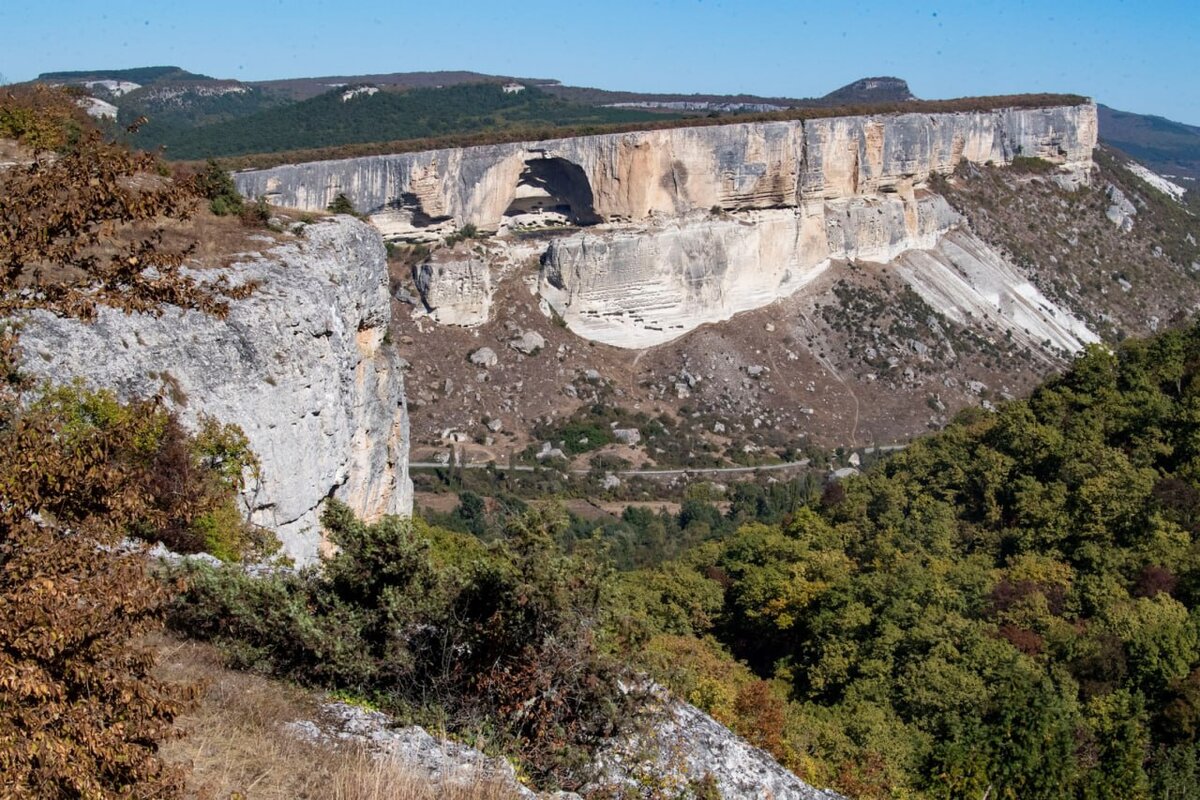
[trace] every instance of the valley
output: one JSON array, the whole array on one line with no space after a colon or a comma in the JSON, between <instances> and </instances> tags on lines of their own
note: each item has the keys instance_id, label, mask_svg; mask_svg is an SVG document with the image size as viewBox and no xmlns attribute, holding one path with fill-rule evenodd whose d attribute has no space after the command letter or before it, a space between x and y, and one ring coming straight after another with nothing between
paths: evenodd
<instances>
[{"instance_id":1,"label":"valley","mask_svg":"<svg viewBox=\"0 0 1200 800\"><path fill-rule=\"evenodd\" d=\"M238 81L168 67L50 73L0 94L0 367L0 796L13 784L30 796L118 796L134 785L160 797L507 797L586 800L1178 797L1199 790L1200 439L1200 203L1188 170L1193 129L1058 93L920 101L900 78L866 77L819 98L614 91L462 70Z\"/></svg>"}]
</instances>

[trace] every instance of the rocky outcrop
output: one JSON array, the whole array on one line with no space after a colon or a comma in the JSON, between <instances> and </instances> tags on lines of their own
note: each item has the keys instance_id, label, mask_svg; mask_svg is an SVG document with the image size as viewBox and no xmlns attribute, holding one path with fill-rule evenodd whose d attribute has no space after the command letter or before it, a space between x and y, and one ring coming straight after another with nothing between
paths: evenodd
<instances>
[{"instance_id":1,"label":"rocky outcrop","mask_svg":"<svg viewBox=\"0 0 1200 800\"><path fill-rule=\"evenodd\" d=\"M1056 179L1071 186L1087 180L1097 133L1095 105L971 112L859 116L667 129L298 164L235 175L241 192L288 206L319 210L343 192L389 237L433 239L464 226L502 235L487 258L458 257L421 266L416 279L427 306L438 321L472 325L488 319L493 284L491 262L516 263L504 247L529 248L530 233L545 227L576 226L579 232L542 239L540 293L576 333L622 347L644 347L667 341L702 324L719 321L793 293L837 260L891 261L907 251L930 249L962 220L927 189L930 175L951 173L962 162L1008 164L1018 156L1043 158L1060 166Z\"/></svg>"},{"instance_id":2,"label":"rocky outcrop","mask_svg":"<svg viewBox=\"0 0 1200 800\"><path fill-rule=\"evenodd\" d=\"M677 215L699 210L798 207L810 199L830 199L890 191L921 184L932 172L949 173L961 162L1008 164L1016 155L1043 157L1069 170L1089 170L1097 133L1095 105L953 113L879 115L677 128L419 152L297 164L235 174L241 193L290 207L322 211L340 192L390 235L446 223L494 232L506 226L506 217L538 211L530 205L531 188L541 197L541 211L553 206L577 224L644 220L654 215Z\"/></svg>"},{"instance_id":3,"label":"rocky outcrop","mask_svg":"<svg viewBox=\"0 0 1200 800\"><path fill-rule=\"evenodd\" d=\"M933 248L908 251L895 260L894 269L930 307L959 325L976 325L1026 345L1032 353L1041 353L1052 359L1081 350L1085 345L1100 342L1099 337L1081 320L1065 308L1051 301L1025 276L968 230L955 230L940 239Z\"/></svg>"},{"instance_id":4,"label":"rocky outcrop","mask_svg":"<svg viewBox=\"0 0 1200 800\"><path fill-rule=\"evenodd\" d=\"M673 698L658 688L653 701L654 724L644 732L612 743L602 751L597 760L598 778L584 793L601 792L607 787L635 787L647 783L666 789L667 796L693 796L689 789L705 785L715 788L717 795L725 800L754 800L761 797L776 800L846 800L837 793L811 786L783 767L766 752L751 745L696 707Z\"/></svg>"},{"instance_id":5,"label":"rocky outcrop","mask_svg":"<svg viewBox=\"0 0 1200 800\"><path fill-rule=\"evenodd\" d=\"M492 273L489 263L478 255L444 250L440 250L430 260L415 267L413 273L414 282L425 306L435 321L444 324L471 326L480 324L489 318L492 302Z\"/></svg>"},{"instance_id":6,"label":"rocky outcrop","mask_svg":"<svg viewBox=\"0 0 1200 800\"><path fill-rule=\"evenodd\" d=\"M226 320L173 308L160 317L103 310L91 325L38 313L29 316L21 339L26 369L58 383L80 377L90 386L111 388L123 397L162 395L188 424L205 415L242 426L262 464L261 482L246 495L255 521L277 532L287 553L302 563L316 559L320 542L319 510L326 497L335 496L364 517L411 512L411 484L407 475L408 428L403 379L395 354L383 344L390 317L386 263L381 239L372 228L346 216L305 228L301 238L239 261L229 269L234 280L257 280L261 285L248 299L234 303Z\"/></svg>"},{"instance_id":7,"label":"rocky outcrop","mask_svg":"<svg viewBox=\"0 0 1200 800\"><path fill-rule=\"evenodd\" d=\"M886 262L913 248L929 248L960 219L939 195L907 193L804 204L800 209L776 209L732 215L701 214L673 218L659 224L587 231L553 240L543 258L541 293L573 330L583 336L617 346L644 347L665 342L702 324L728 319L737 313L764 306L803 287L838 258Z\"/></svg>"},{"instance_id":8,"label":"rocky outcrop","mask_svg":"<svg viewBox=\"0 0 1200 800\"><path fill-rule=\"evenodd\" d=\"M588 796L636 796L653 787L659 796L691 797L696 786L711 786L723 800L845 800L840 794L808 785L780 765L767 752L754 747L702 711L657 689L647 711L645 731L611 742L601 750L592 769L597 778L582 791ZM491 757L466 745L434 737L418 726L397 726L389 715L339 702L325 702L316 719L295 721L284 726L287 733L320 744L350 743L363 747L376 758L395 760L433 786L447 790L465 786L492 785L529 800L577 800L578 795L564 792L536 793L518 781L514 769L505 759Z\"/></svg>"},{"instance_id":9,"label":"rocky outcrop","mask_svg":"<svg viewBox=\"0 0 1200 800\"><path fill-rule=\"evenodd\" d=\"M485 785L495 786L514 796L532 799L538 796L518 781L513 766L503 758L494 758L466 745L443 739L436 739L419 726L395 727L393 719L386 714L341 702L327 702L320 705L320 717L315 720L299 720L285 725L286 732L305 740L320 744L335 745L346 743L362 746L376 758L394 760L432 786L446 790Z\"/></svg>"}]
</instances>

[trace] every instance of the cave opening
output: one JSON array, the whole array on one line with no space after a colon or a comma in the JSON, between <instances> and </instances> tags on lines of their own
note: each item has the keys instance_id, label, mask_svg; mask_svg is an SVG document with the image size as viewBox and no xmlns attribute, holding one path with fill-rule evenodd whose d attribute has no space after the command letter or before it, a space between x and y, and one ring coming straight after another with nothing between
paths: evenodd
<instances>
[{"instance_id":1,"label":"cave opening","mask_svg":"<svg viewBox=\"0 0 1200 800\"><path fill-rule=\"evenodd\" d=\"M559 157L539 157L528 159L518 181L514 198L504 213L511 227L542 227L558 225L592 225L601 221L594 208L594 195L586 174L579 165Z\"/></svg>"}]
</instances>

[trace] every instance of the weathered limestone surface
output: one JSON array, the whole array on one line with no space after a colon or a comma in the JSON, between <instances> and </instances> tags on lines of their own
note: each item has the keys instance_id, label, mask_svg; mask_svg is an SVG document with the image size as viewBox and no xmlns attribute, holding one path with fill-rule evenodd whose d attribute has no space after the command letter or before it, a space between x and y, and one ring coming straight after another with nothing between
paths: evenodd
<instances>
[{"instance_id":1,"label":"weathered limestone surface","mask_svg":"<svg viewBox=\"0 0 1200 800\"><path fill-rule=\"evenodd\" d=\"M435 321L444 324L467 326L477 325L487 321L491 310L493 290L491 268L485 259L473 254L443 250L436 253L430 261L419 265L414 269L414 282L426 307Z\"/></svg>"},{"instance_id":2,"label":"weathered limestone surface","mask_svg":"<svg viewBox=\"0 0 1200 800\"><path fill-rule=\"evenodd\" d=\"M422 227L442 220L495 232L518 194L523 173L547 185L579 214L595 221L638 221L657 214L675 215L697 210L794 207L811 198L829 199L885 191L924 181L931 172L947 173L963 160L1007 164L1017 155L1044 157L1069 169L1089 169L1097 132L1095 105L933 114L900 114L655 130L304 163L235 174L238 187L247 196L265 195L272 203L312 210L323 210L338 193L345 193L359 211L382 217L381 228Z\"/></svg>"},{"instance_id":3,"label":"weathered limestone surface","mask_svg":"<svg viewBox=\"0 0 1200 800\"><path fill-rule=\"evenodd\" d=\"M722 800L756 800L762 798L777 800L846 800L839 793L811 786L784 768L766 752L751 745L699 709L657 690L654 701L659 715L649 731L612 742L600 755L596 764L600 777L593 785L585 788L584 794L607 787L638 786L640 776L653 776L654 785L689 796L688 787L710 779Z\"/></svg>"},{"instance_id":4,"label":"weathered limestone surface","mask_svg":"<svg viewBox=\"0 0 1200 800\"><path fill-rule=\"evenodd\" d=\"M942 237L934 247L908 251L897 258L892 268L932 307L960 325L982 324L1005 331L1013 338L1028 345L1031 352L1058 351L1073 353L1101 340L1084 322L1050 300L1014 267L968 230L956 229Z\"/></svg>"},{"instance_id":5,"label":"weathered limestone surface","mask_svg":"<svg viewBox=\"0 0 1200 800\"><path fill-rule=\"evenodd\" d=\"M408 426L402 373L392 351L382 346L390 316L385 253L378 232L351 218L343 217L307 227L301 240L246 259L230 268L233 280L257 279L262 285L250 298L233 304L224 321L195 312L169 311L158 318L104 310L92 325L36 313L30 316L22 335L25 366L29 371L58 383L81 377L90 386L111 388L123 397L161 395L191 424L204 414L241 425L262 463L262 483L247 495L257 522L278 532L287 553L303 564L316 558L320 541L319 509L330 494L366 517L411 512L412 494L408 473Z\"/></svg>"},{"instance_id":6,"label":"weathered limestone surface","mask_svg":"<svg viewBox=\"0 0 1200 800\"><path fill-rule=\"evenodd\" d=\"M593 229L552 241L544 257L540 292L575 332L592 339L621 347L644 347L668 341L703 323L721 321L793 293L825 270L834 259L858 259L886 262L913 248L931 248L960 218L939 195L924 193L918 199L911 192L805 204L802 208L770 209L721 218L699 213L654 224Z\"/></svg>"},{"instance_id":7,"label":"weathered limestone surface","mask_svg":"<svg viewBox=\"0 0 1200 800\"><path fill-rule=\"evenodd\" d=\"M579 226L578 233L542 240L540 293L576 333L614 345L637 348L663 343L705 323L717 322L793 293L838 259L889 262L910 251L929 250L964 222L926 187L930 174L951 172L961 162L1008 164L1018 155L1044 158L1061 166L1053 179L1069 187L1088 180L1098 131L1095 105L932 114L898 114L680 128L309 163L237 174L241 192L287 206L320 209L341 191L388 236L429 240L467 224L488 232L527 231L553 219ZM423 297L438 321L469 325L484 322L490 314L493 266L487 258L423 266L417 276ZM1045 318L1059 313L1042 298L1027 305ZM531 241L500 237L496 249L527 247ZM1078 342L1077 335L1054 336L1054 344ZM497 263L515 260L492 252Z\"/></svg>"}]
</instances>

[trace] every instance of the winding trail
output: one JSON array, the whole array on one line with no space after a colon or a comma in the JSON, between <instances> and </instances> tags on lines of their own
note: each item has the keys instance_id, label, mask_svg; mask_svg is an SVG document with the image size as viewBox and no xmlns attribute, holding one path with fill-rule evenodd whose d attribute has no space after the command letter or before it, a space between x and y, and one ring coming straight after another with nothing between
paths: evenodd
<instances>
[{"instance_id":1,"label":"winding trail","mask_svg":"<svg viewBox=\"0 0 1200 800\"><path fill-rule=\"evenodd\" d=\"M764 471L775 471L806 467L811 463L807 458L796 461L756 466L732 467L700 467L684 468L616 470L611 473L618 476L646 476L749 473ZM499 472L510 470L515 471L530 472L544 468L538 466L526 465L503 466L492 462L464 463L457 466L467 469L485 469L493 466ZM435 469L446 468L450 465L436 462L410 462L408 466L412 469L430 468ZM579 468L573 468L567 471L573 474L587 474L592 470Z\"/></svg>"}]
</instances>

